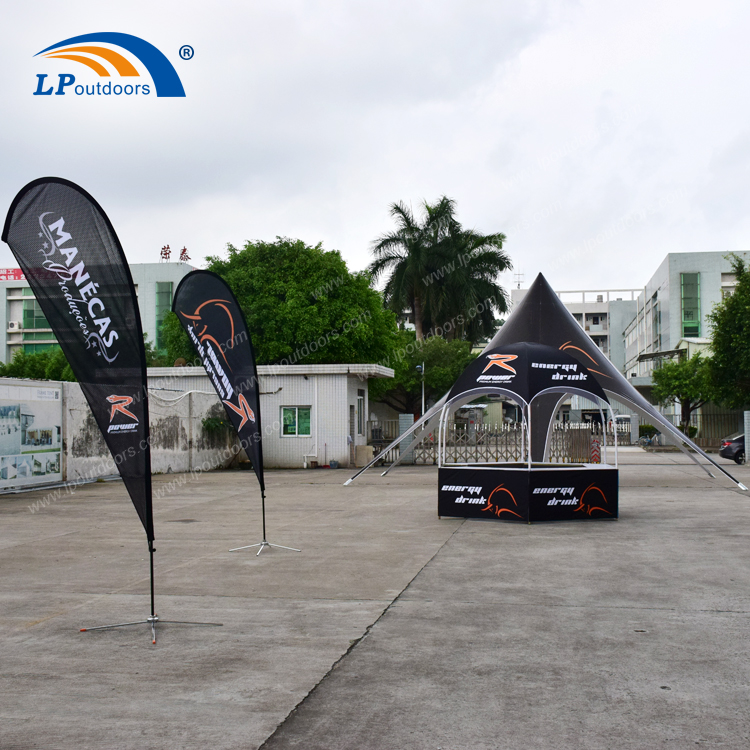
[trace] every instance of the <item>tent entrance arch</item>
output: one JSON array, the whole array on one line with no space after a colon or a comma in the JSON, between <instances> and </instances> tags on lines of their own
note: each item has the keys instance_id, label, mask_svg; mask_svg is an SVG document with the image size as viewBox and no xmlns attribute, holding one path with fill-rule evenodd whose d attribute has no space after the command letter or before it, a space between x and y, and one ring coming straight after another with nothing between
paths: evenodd
<instances>
[{"instance_id":1,"label":"tent entrance arch","mask_svg":"<svg viewBox=\"0 0 750 750\"><path fill-rule=\"evenodd\" d=\"M556 408L550 421L534 423L533 413L536 400L553 398L557 407L570 394L580 395L599 403L601 418L605 422L605 409L615 418L605 395L567 385L553 386L530 391L528 401L508 387L480 386L449 395L442 407L438 422L438 515L531 522L604 518L618 518L618 478L616 441L609 456L605 445L601 463L556 463L549 460L549 447ZM461 462L449 459L446 447L447 426L451 413L462 405L488 395L502 396L520 405L523 445L521 461ZM532 452L534 431L544 432L544 461L534 460ZM552 362L540 359L544 348L535 348L535 358L527 364L571 364L553 350ZM585 374L585 369L577 366L575 372Z\"/></svg>"}]
</instances>

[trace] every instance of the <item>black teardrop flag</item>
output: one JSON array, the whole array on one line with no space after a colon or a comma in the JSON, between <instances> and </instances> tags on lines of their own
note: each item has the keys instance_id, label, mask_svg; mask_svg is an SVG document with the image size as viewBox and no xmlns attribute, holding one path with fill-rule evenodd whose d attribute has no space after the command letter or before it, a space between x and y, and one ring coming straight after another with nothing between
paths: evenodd
<instances>
[{"instance_id":1,"label":"black teardrop flag","mask_svg":"<svg viewBox=\"0 0 750 750\"><path fill-rule=\"evenodd\" d=\"M145 529L150 543L154 538L153 529L150 456L145 354L141 323L132 277L121 246L109 219L95 200L79 186L60 178L43 178L31 182L20 191L11 204L1 238L8 243L24 274L83 391Z\"/></svg>"},{"instance_id":2,"label":"black teardrop flag","mask_svg":"<svg viewBox=\"0 0 750 750\"><path fill-rule=\"evenodd\" d=\"M190 273L182 279L175 294L173 308L199 354L203 365L237 432L241 443L251 461L262 491L265 491L263 471L259 393L259 384L251 340L243 314L234 295L221 277L211 272L198 270Z\"/></svg>"}]
</instances>

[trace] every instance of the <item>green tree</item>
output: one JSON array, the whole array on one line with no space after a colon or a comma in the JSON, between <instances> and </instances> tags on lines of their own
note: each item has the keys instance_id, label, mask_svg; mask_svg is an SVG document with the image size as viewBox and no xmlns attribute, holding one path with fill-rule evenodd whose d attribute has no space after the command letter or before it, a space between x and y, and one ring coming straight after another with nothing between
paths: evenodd
<instances>
[{"instance_id":1,"label":"green tree","mask_svg":"<svg viewBox=\"0 0 750 750\"><path fill-rule=\"evenodd\" d=\"M177 315L170 311L164 318L161 328L163 340L166 350L164 357L167 366L172 366L178 358L184 359L188 365L200 366L200 359Z\"/></svg>"},{"instance_id":2,"label":"green tree","mask_svg":"<svg viewBox=\"0 0 750 750\"><path fill-rule=\"evenodd\" d=\"M438 329L449 338L460 337L474 341L483 336L492 336L496 327L494 310L504 313L507 309L507 296L496 280L499 273L512 268L510 258L502 249L506 237L500 233L485 235L473 230L467 230L456 220L456 202L444 196L436 204L423 203L421 217L415 217L411 210L402 203L393 203L390 212L397 225L396 230L376 238L372 248L374 258L369 268L375 281L387 273L384 289L386 304L399 315L409 308L413 313L417 339L422 341L427 330Z\"/></svg>"},{"instance_id":3,"label":"green tree","mask_svg":"<svg viewBox=\"0 0 750 750\"><path fill-rule=\"evenodd\" d=\"M656 401L666 404L679 403L681 407L681 416L680 429L687 435L691 414L712 398L712 393L710 371L710 362L699 353L688 359L682 359L676 362L669 362L654 370L652 376L654 384L653 395Z\"/></svg>"},{"instance_id":4,"label":"green tree","mask_svg":"<svg viewBox=\"0 0 750 750\"><path fill-rule=\"evenodd\" d=\"M29 354L20 349L15 352L12 361L6 364L0 363L0 377L26 378L41 380L51 380L75 382L76 379L60 347L55 347L50 350Z\"/></svg>"},{"instance_id":5,"label":"green tree","mask_svg":"<svg viewBox=\"0 0 750 750\"><path fill-rule=\"evenodd\" d=\"M157 367L170 366L174 363L169 360L168 355L160 353L148 339L147 334L143 334L146 363L146 367Z\"/></svg>"},{"instance_id":6,"label":"green tree","mask_svg":"<svg viewBox=\"0 0 750 750\"><path fill-rule=\"evenodd\" d=\"M400 413L421 413L422 377L415 367L425 363L425 396L427 402L438 400L448 391L465 368L477 356L471 352L471 346L469 342L456 339L448 341L438 335L419 342L414 331L402 330L399 334L396 344L389 358L381 363L394 369L395 379L369 379L369 399L385 403Z\"/></svg>"},{"instance_id":7,"label":"green tree","mask_svg":"<svg viewBox=\"0 0 750 750\"><path fill-rule=\"evenodd\" d=\"M707 316L711 328L712 354L710 369L712 385L715 399L729 408L746 409L750 406L750 270L739 256L731 255L732 267L737 283L733 293L716 306Z\"/></svg>"},{"instance_id":8,"label":"green tree","mask_svg":"<svg viewBox=\"0 0 750 750\"><path fill-rule=\"evenodd\" d=\"M246 317L258 364L333 363L372 363L384 359L391 351L397 331L395 316L383 306L382 296L370 286L368 273L351 273L338 251L324 251L321 245L309 246L302 241L278 237L275 242L249 241L240 249L228 245L228 258L210 257L208 268L223 277L235 294ZM169 357L185 356L185 339L177 335L174 316L166 316L164 331Z\"/></svg>"}]
</instances>

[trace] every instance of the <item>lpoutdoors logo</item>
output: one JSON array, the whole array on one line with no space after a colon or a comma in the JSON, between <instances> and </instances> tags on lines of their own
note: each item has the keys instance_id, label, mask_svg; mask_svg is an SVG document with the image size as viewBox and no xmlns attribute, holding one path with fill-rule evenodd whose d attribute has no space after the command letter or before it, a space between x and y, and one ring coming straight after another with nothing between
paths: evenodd
<instances>
[{"instance_id":1,"label":"lpoutdoors logo","mask_svg":"<svg viewBox=\"0 0 750 750\"><path fill-rule=\"evenodd\" d=\"M177 72L162 52L146 41L131 35L113 32L103 32L76 36L54 44L37 53L47 59L65 60L85 66L106 81L78 80L73 73L63 72L57 74L57 78L46 73L37 73L35 96L44 96L73 94L79 96L148 96L155 89L157 97L185 97L185 92ZM192 48L185 46L180 49L180 56L184 59L190 59L193 54ZM121 83L112 83L113 74L123 79ZM144 81L140 67L144 68L150 78ZM118 49L127 52L130 57L126 57ZM137 61L138 67L132 61Z\"/></svg>"}]
</instances>

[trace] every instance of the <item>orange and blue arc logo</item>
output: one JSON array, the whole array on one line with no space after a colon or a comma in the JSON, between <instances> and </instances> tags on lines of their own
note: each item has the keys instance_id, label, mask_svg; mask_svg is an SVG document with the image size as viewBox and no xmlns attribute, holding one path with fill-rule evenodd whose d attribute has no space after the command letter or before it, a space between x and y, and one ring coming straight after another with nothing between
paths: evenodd
<instances>
[{"instance_id":1,"label":"orange and blue arc logo","mask_svg":"<svg viewBox=\"0 0 750 750\"><path fill-rule=\"evenodd\" d=\"M57 83L47 82L48 74L37 74L37 88L34 92L35 96L62 95L72 92L77 95L149 95L153 86L158 97L186 97L183 85L175 69L165 55L149 42L132 35L115 32L101 32L72 37L51 45L37 53L36 57L70 62L84 66L106 82L98 81L94 84L77 83L74 73L59 73ZM122 83L112 83L114 77L125 79Z\"/></svg>"}]
</instances>

